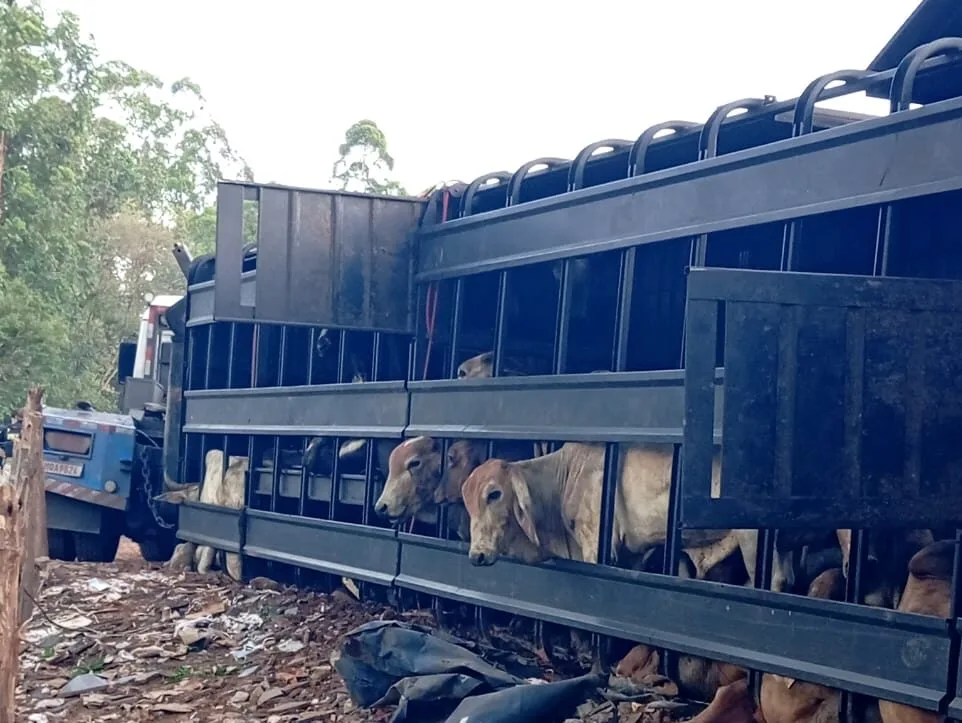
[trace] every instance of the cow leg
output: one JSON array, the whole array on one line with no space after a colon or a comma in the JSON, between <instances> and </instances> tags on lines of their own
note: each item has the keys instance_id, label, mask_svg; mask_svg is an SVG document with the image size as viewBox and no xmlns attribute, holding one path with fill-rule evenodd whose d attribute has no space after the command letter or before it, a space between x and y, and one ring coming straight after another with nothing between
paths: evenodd
<instances>
[{"instance_id":1,"label":"cow leg","mask_svg":"<svg viewBox=\"0 0 962 723\"><path fill-rule=\"evenodd\" d=\"M215 550L209 546L198 546L195 554L196 566L197 572L204 574L209 571L213 563Z\"/></svg>"},{"instance_id":2,"label":"cow leg","mask_svg":"<svg viewBox=\"0 0 962 723\"><path fill-rule=\"evenodd\" d=\"M737 540L742 559L748 574L750 586L755 587L755 576L759 535L757 530L735 530L734 535Z\"/></svg>"},{"instance_id":3,"label":"cow leg","mask_svg":"<svg viewBox=\"0 0 962 723\"><path fill-rule=\"evenodd\" d=\"M748 723L753 720L755 709L753 694L748 684L748 678L743 678L735 682L719 688L709 706L694 718L689 723Z\"/></svg>"},{"instance_id":4,"label":"cow leg","mask_svg":"<svg viewBox=\"0 0 962 723\"><path fill-rule=\"evenodd\" d=\"M236 553L225 553L225 569L230 577L234 580L239 582L242 578L242 559L240 555Z\"/></svg>"},{"instance_id":5,"label":"cow leg","mask_svg":"<svg viewBox=\"0 0 962 723\"><path fill-rule=\"evenodd\" d=\"M707 572L727 558L736 548L740 548L740 537L735 534L728 534L716 543L698 548L687 548L686 550L696 569L696 575L697 579L703 579ZM753 577L750 571L749 576Z\"/></svg>"},{"instance_id":6,"label":"cow leg","mask_svg":"<svg viewBox=\"0 0 962 723\"><path fill-rule=\"evenodd\" d=\"M174 550L169 561L164 566L172 570L192 570L196 549L195 543L185 542L177 545Z\"/></svg>"},{"instance_id":7,"label":"cow leg","mask_svg":"<svg viewBox=\"0 0 962 723\"><path fill-rule=\"evenodd\" d=\"M791 590L795 583L793 560L793 551L789 550L784 552L778 550L776 546L772 563L773 563L771 587L772 591L781 592Z\"/></svg>"},{"instance_id":8,"label":"cow leg","mask_svg":"<svg viewBox=\"0 0 962 723\"><path fill-rule=\"evenodd\" d=\"M852 530L841 530L836 530L836 534L842 554L842 565L843 575L848 578L849 561L851 548Z\"/></svg>"}]
</instances>

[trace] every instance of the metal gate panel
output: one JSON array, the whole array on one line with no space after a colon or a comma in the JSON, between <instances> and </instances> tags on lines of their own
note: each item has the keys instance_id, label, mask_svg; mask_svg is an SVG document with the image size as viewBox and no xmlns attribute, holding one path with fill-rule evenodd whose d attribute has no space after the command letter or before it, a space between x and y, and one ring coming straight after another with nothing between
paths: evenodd
<instances>
[{"instance_id":1,"label":"metal gate panel","mask_svg":"<svg viewBox=\"0 0 962 723\"><path fill-rule=\"evenodd\" d=\"M385 585L392 585L397 569L398 543L394 531L359 525L253 510L248 510L244 554L254 557Z\"/></svg>"},{"instance_id":2,"label":"metal gate panel","mask_svg":"<svg viewBox=\"0 0 962 723\"><path fill-rule=\"evenodd\" d=\"M408 386L411 398L408 434L466 438L564 440L591 442L626 442L681 443L684 406L684 378L682 370L661 372L601 373L569 375L411 382ZM452 424L451 420L466 420L472 422Z\"/></svg>"},{"instance_id":3,"label":"metal gate panel","mask_svg":"<svg viewBox=\"0 0 962 723\"><path fill-rule=\"evenodd\" d=\"M947 689L951 642L947 621L866 607L693 580L680 579L565 560L532 566L504 559L489 567L471 566L464 545L402 534L397 586L461 601L722 661L893 700L936 711Z\"/></svg>"},{"instance_id":4,"label":"metal gate panel","mask_svg":"<svg viewBox=\"0 0 962 723\"><path fill-rule=\"evenodd\" d=\"M213 296L213 317L222 321L250 321L253 317L252 305L242 303L241 292L241 280L244 249L244 201L256 197L248 187L242 184L220 182L217 189L216 212L216 237Z\"/></svg>"},{"instance_id":5,"label":"metal gate panel","mask_svg":"<svg viewBox=\"0 0 962 723\"><path fill-rule=\"evenodd\" d=\"M686 416L681 525L688 528L731 528L936 527L962 522L962 334L962 282L717 269L693 269L689 277L686 343ZM721 495L712 498L710 486L718 330L724 326L724 396Z\"/></svg>"},{"instance_id":6,"label":"metal gate panel","mask_svg":"<svg viewBox=\"0 0 962 723\"><path fill-rule=\"evenodd\" d=\"M411 333L411 235L417 224L423 201L414 199L266 186L255 187L259 200L256 303L253 317L260 322L284 324L304 324L405 333ZM225 214L238 212L232 207L224 210Z\"/></svg>"},{"instance_id":7,"label":"metal gate panel","mask_svg":"<svg viewBox=\"0 0 962 723\"><path fill-rule=\"evenodd\" d=\"M448 222L420 232L417 281L426 281L623 248L641 244L790 219L962 188L962 99L951 99L934 105L839 127L702 161Z\"/></svg>"},{"instance_id":8,"label":"metal gate panel","mask_svg":"<svg viewBox=\"0 0 962 723\"><path fill-rule=\"evenodd\" d=\"M407 420L408 401L403 381L388 381L314 386L216 390L201 390L185 392L184 431L188 433L341 436L376 437L401 437Z\"/></svg>"},{"instance_id":9,"label":"metal gate panel","mask_svg":"<svg viewBox=\"0 0 962 723\"><path fill-rule=\"evenodd\" d=\"M245 509L235 509L198 502L185 502L179 506L177 535L178 539L200 545L205 545L229 552L240 553L242 548L243 538Z\"/></svg>"}]
</instances>

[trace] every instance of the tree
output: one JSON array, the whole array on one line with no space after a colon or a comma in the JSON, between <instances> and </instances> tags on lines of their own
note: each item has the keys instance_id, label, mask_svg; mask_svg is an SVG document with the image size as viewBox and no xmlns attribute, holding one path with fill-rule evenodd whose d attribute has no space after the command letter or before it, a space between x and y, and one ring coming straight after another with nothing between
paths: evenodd
<instances>
[{"instance_id":1,"label":"tree","mask_svg":"<svg viewBox=\"0 0 962 723\"><path fill-rule=\"evenodd\" d=\"M209 117L201 90L189 78L166 84L157 77L121 62L102 62L92 41L81 36L77 17L66 12L49 21L36 0L0 3L0 407L19 401L30 382L44 382L50 404L69 404L81 397L106 407L112 402L111 379L118 341L136 329L144 292L183 293L183 283L169 254L174 240L187 236L213 247L212 203L217 180L224 177L252 178L250 170L229 144L224 129Z\"/></svg>"},{"instance_id":2,"label":"tree","mask_svg":"<svg viewBox=\"0 0 962 723\"><path fill-rule=\"evenodd\" d=\"M339 148L339 159L333 164L332 179L340 184L341 190L345 190L392 195L406 195L406 190L397 181L391 180L387 177L394 167L394 158L388 153L386 137L374 121L365 119L356 122L347 129L344 141Z\"/></svg>"}]
</instances>

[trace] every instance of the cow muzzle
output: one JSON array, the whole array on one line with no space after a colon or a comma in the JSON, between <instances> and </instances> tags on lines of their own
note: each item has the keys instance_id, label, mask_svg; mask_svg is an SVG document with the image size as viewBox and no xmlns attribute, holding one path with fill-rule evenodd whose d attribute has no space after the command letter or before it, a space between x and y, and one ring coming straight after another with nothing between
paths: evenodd
<instances>
[{"instance_id":1,"label":"cow muzzle","mask_svg":"<svg viewBox=\"0 0 962 723\"><path fill-rule=\"evenodd\" d=\"M479 567L492 565L497 561L498 557L497 553L489 551L473 550L469 550L469 559L472 565Z\"/></svg>"}]
</instances>

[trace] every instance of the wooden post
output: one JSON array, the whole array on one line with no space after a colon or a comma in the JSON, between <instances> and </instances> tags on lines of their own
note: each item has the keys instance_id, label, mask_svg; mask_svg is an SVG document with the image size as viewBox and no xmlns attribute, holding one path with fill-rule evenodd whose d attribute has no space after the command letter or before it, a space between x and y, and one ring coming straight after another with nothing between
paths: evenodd
<instances>
[{"instance_id":1,"label":"wooden post","mask_svg":"<svg viewBox=\"0 0 962 723\"><path fill-rule=\"evenodd\" d=\"M40 536L35 528L28 533L27 526L37 515L31 508L40 506L43 514L42 529L44 544L40 549L45 550L46 530L42 452L42 388L35 388L28 393L27 404L24 409L22 430L14 445L14 456L6 462L0 481L0 723L15 723L15 695L19 664L19 632L21 623L32 610L31 597L36 596L39 579L36 567L36 544ZM30 602L29 606L23 604L24 599Z\"/></svg>"},{"instance_id":2,"label":"wooden post","mask_svg":"<svg viewBox=\"0 0 962 723\"><path fill-rule=\"evenodd\" d=\"M20 623L25 622L33 613L34 601L39 591L39 572L36 565L36 559L48 557L47 518L45 500L45 474L43 464L43 435L42 402L43 389L30 390L24 413L22 430L19 440L19 447L15 448L15 456L22 453L26 466L22 479L18 483L23 495L24 525L24 552L20 593Z\"/></svg>"}]
</instances>

